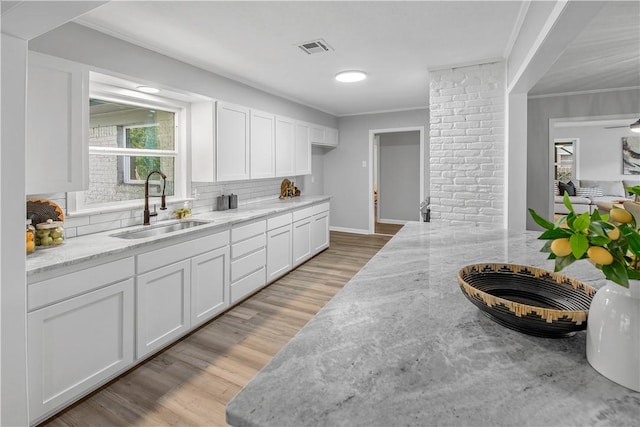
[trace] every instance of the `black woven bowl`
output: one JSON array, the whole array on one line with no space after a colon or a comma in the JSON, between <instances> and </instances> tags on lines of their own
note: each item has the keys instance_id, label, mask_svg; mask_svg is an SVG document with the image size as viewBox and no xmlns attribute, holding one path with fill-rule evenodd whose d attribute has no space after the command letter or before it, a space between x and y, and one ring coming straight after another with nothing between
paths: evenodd
<instances>
[{"instance_id":1,"label":"black woven bowl","mask_svg":"<svg viewBox=\"0 0 640 427\"><path fill-rule=\"evenodd\" d=\"M577 331L586 329L588 310L596 289L577 280L555 273L529 266L493 263L468 265L459 271L458 282L464 295L490 318L503 326L528 334L536 336L557 338L571 336Z\"/></svg>"}]
</instances>

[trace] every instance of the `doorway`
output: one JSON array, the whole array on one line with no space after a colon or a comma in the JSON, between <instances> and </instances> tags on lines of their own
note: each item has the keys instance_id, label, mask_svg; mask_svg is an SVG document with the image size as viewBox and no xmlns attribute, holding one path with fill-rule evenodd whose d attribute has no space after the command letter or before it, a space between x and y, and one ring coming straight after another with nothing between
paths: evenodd
<instances>
[{"instance_id":1,"label":"doorway","mask_svg":"<svg viewBox=\"0 0 640 427\"><path fill-rule=\"evenodd\" d=\"M419 209L421 201L426 198L425 192L424 149L424 127L370 130L370 154L369 159L371 167L369 191L369 233L394 234L408 221L422 220Z\"/></svg>"}]
</instances>

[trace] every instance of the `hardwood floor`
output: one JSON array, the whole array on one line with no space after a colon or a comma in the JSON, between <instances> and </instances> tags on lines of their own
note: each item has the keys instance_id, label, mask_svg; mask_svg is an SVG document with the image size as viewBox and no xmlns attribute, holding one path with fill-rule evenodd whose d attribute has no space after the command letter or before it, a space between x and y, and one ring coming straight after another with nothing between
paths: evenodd
<instances>
[{"instance_id":1,"label":"hardwood floor","mask_svg":"<svg viewBox=\"0 0 640 427\"><path fill-rule=\"evenodd\" d=\"M384 235L365 235L331 232L331 247L261 291L176 343L43 424L49 426L163 426L167 425L214 426L225 426L225 408L227 403L366 263L392 237Z\"/></svg>"},{"instance_id":2,"label":"hardwood floor","mask_svg":"<svg viewBox=\"0 0 640 427\"><path fill-rule=\"evenodd\" d=\"M375 233L377 234L381 234L394 235L404 226L402 225L396 224L392 224L380 223L376 222L375 225Z\"/></svg>"}]
</instances>

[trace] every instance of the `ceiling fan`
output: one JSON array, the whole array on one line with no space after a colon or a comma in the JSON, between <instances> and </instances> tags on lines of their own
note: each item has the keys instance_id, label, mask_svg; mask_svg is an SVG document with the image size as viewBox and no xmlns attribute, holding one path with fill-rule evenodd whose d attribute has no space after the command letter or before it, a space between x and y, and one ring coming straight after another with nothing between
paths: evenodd
<instances>
[{"instance_id":1,"label":"ceiling fan","mask_svg":"<svg viewBox=\"0 0 640 427\"><path fill-rule=\"evenodd\" d=\"M632 132L639 133L640 133L640 120L639 118L636 122L632 123L629 125L628 126ZM624 125L620 126L615 126L605 127L605 129L622 128L628 127L626 126L628 125Z\"/></svg>"}]
</instances>

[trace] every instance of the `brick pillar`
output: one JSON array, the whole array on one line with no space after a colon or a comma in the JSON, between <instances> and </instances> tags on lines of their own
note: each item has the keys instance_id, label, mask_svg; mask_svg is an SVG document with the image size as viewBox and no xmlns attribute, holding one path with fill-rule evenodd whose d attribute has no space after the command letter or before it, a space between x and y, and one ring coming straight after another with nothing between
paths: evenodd
<instances>
[{"instance_id":1,"label":"brick pillar","mask_svg":"<svg viewBox=\"0 0 640 427\"><path fill-rule=\"evenodd\" d=\"M433 71L430 72L430 192L433 221L452 224L471 223L478 225L502 225L504 216L505 108L505 66L503 62L499 62Z\"/></svg>"}]
</instances>

